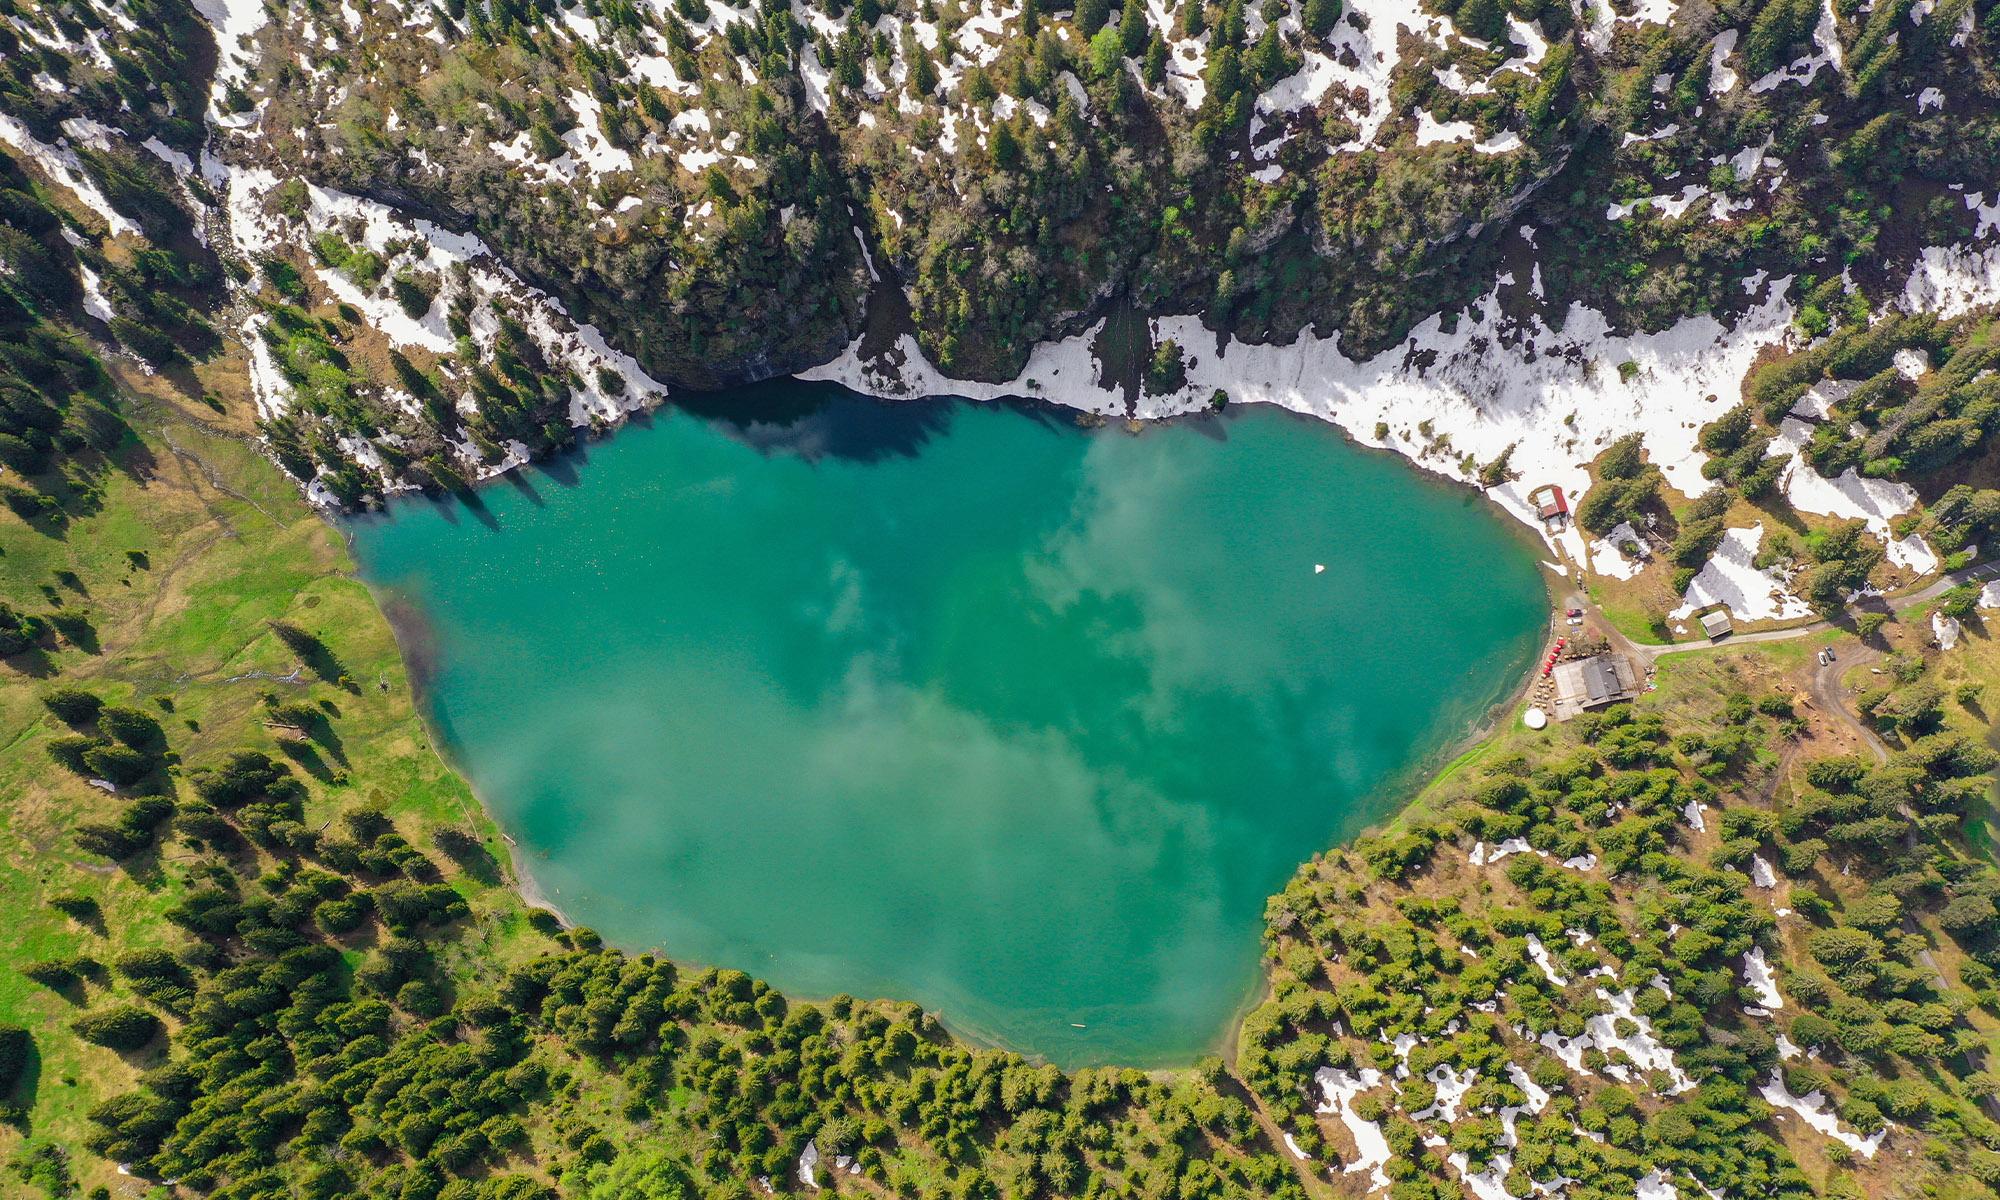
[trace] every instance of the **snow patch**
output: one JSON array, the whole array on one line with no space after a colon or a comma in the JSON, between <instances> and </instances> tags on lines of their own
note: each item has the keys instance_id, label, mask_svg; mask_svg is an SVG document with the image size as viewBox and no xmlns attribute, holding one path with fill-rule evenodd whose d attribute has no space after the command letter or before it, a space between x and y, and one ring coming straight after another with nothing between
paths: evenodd
<instances>
[{"instance_id":1,"label":"snow patch","mask_svg":"<svg viewBox=\"0 0 2000 1200\"><path fill-rule=\"evenodd\" d=\"M1642 536L1628 523L1620 523L1605 536L1590 543L1590 565L1593 572L1609 578L1627 580L1639 574L1645 565L1642 557L1628 557L1622 547L1629 544L1638 547L1643 555L1646 543Z\"/></svg>"},{"instance_id":2,"label":"snow patch","mask_svg":"<svg viewBox=\"0 0 2000 1200\"><path fill-rule=\"evenodd\" d=\"M1911 271L1900 300L1901 307L1910 312L1932 312L1945 319L2000 301L2000 247L1988 247L1980 251L1969 247L1926 247Z\"/></svg>"},{"instance_id":3,"label":"snow patch","mask_svg":"<svg viewBox=\"0 0 2000 1200\"><path fill-rule=\"evenodd\" d=\"M1356 1158L1345 1166L1345 1172L1351 1174L1368 1172L1370 1191L1387 1189L1391 1182L1383 1169L1391 1157L1391 1149L1378 1123L1363 1119L1354 1112L1353 1101L1355 1097L1379 1085L1382 1079L1380 1072L1373 1068L1361 1068L1357 1075L1343 1069L1322 1066L1314 1076L1322 1091L1325 1101L1315 1110L1322 1114L1335 1114L1347 1128L1356 1145Z\"/></svg>"},{"instance_id":4,"label":"snow patch","mask_svg":"<svg viewBox=\"0 0 2000 1200\"><path fill-rule=\"evenodd\" d=\"M1784 1008L1784 1001L1777 987L1775 976L1768 963L1762 947L1753 947L1745 954L1743 969L1746 982L1758 995L1760 1006L1767 1010L1775 1011Z\"/></svg>"},{"instance_id":5,"label":"snow patch","mask_svg":"<svg viewBox=\"0 0 2000 1200\"><path fill-rule=\"evenodd\" d=\"M1755 886L1766 889L1776 888L1777 879L1772 866L1760 855L1753 855L1750 873L1751 880Z\"/></svg>"},{"instance_id":6,"label":"snow patch","mask_svg":"<svg viewBox=\"0 0 2000 1200\"><path fill-rule=\"evenodd\" d=\"M37 139L23 122L10 114L0 112L0 139L33 161L57 183L72 192L79 201L102 218L113 236L140 235L141 229L114 208L84 167L80 158L68 145L52 146Z\"/></svg>"},{"instance_id":7,"label":"snow patch","mask_svg":"<svg viewBox=\"0 0 2000 1200\"><path fill-rule=\"evenodd\" d=\"M108 324L116 315L103 290L101 279L88 265L79 262L78 266L83 290L82 307L86 314Z\"/></svg>"},{"instance_id":8,"label":"snow patch","mask_svg":"<svg viewBox=\"0 0 2000 1200\"><path fill-rule=\"evenodd\" d=\"M1528 954L1539 968L1549 983L1558 988L1567 988L1568 980L1557 972L1551 956L1539 938L1533 934L1527 934L1526 938Z\"/></svg>"},{"instance_id":9,"label":"snow patch","mask_svg":"<svg viewBox=\"0 0 2000 1200\"><path fill-rule=\"evenodd\" d=\"M1771 1078L1760 1089L1762 1097L1774 1107L1789 1110L1797 1115L1809 1126L1823 1135L1836 1140L1867 1159L1874 1156L1888 1132L1887 1125L1865 1138L1842 1128L1825 1095L1817 1089L1801 1097L1790 1093L1781 1071L1774 1069Z\"/></svg>"},{"instance_id":10,"label":"snow patch","mask_svg":"<svg viewBox=\"0 0 2000 1200\"><path fill-rule=\"evenodd\" d=\"M1747 529L1729 528L1713 556L1699 571L1684 596L1684 603L1669 614L1672 620L1685 620L1698 610L1719 604L1727 607L1737 621L1793 619L1810 615L1812 608L1789 591L1783 578L1768 570L1759 570L1753 562L1765 531L1761 522Z\"/></svg>"}]
</instances>

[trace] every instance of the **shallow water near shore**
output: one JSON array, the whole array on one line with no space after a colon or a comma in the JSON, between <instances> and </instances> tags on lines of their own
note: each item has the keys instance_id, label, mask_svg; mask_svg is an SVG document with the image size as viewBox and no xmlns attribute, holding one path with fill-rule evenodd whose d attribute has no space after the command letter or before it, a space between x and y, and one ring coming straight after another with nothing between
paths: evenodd
<instances>
[{"instance_id":1,"label":"shallow water near shore","mask_svg":"<svg viewBox=\"0 0 2000 1200\"><path fill-rule=\"evenodd\" d=\"M1488 504L1344 441L1336 429L1260 407L1141 431L1083 429L1051 409L942 400L883 405L830 386L788 381L705 401L706 416L671 408L555 464L482 489L475 506L410 499L349 525L364 575L393 600L435 730L505 828L550 901L615 944L748 971L798 995L885 995L918 1000L962 1032L1065 1065L1184 1063L1215 1046L1257 983L1263 903L1305 859L1387 815L1412 769L1447 746L1516 685L1535 653L1546 602L1532 552Z\"/></svg>"}]
</instances>

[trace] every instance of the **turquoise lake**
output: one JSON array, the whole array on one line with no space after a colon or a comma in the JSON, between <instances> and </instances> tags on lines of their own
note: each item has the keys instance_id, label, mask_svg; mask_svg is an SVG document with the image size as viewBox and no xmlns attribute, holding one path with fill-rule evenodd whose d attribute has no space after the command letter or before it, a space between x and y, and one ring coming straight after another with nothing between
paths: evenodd
<instances>
[{"instance_id":1,"label":"turquoise lake","mask_svg":"<svg viewBox=\"0 0 2000 1200\"><path fill-rule=\"evenodd\" d=\"M801 996L878 995L920 1000L960 1032L1066 1065L1183 1063L1217 1046L1258 985L1263 903L1305 859L1387 815L1422 767L1511 691L1534 656L1548 601L1527 541L1474 494L1426 479L1400 461L1348 445L1335 428L1262 407L1142 430L1084 429L1058 411L947 400L885 404L790 380L708 402L731 419L667 409L555 464L481 489L476 506L408 499L349 525L364 574L390 603L443 750L465 771L552 902L617 945L746 970Z\"/></svg>"}]
</instances>

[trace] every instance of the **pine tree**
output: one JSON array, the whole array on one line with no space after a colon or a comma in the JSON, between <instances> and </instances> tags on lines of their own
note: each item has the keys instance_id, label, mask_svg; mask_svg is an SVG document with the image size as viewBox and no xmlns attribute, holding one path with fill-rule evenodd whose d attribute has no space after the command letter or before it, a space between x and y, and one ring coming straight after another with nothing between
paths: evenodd
<instances>
[{"instance_id":1,"label":"pine tree","mask_svg":"<svg viewBox=\"0 0 2000 1200\"><path fill-rule=\"evenodd\" d=\"M1761 8L1752 23L1743 44L1743 60L1751 76L1761 76L1781 64L1785 52L1808 37L1820 10L1811 0L1772 0Z\"/></svg>"},{"instance_id":2,"label":"pine tree","mask_svg":"<svg viewBox=\"0 0 2000 1200\"><path fill-rule=\"evenodd\" d=\"M1022 157L1021 145L1013 130L1011 122L995 123L990 139L989 146L995 165L1002 170L1012 170L1019 165Z\"/></svg>"},{"instance_id":3,"label":"pine tree","mask_svg":"<svg viewBox=\"0 0 2000 1200\"><path fill-rule=\"evenodd\" d=\"M641 86L638 90L638 100L641 111L648 120L656 124L665 124L670 121L672 116L659 90L649 86Z\"/></svg>"},{"instance_id":4,"label":"pine tree","mask_svg":"<svg viewBox=\"0 0 2000 1200\"><path fill-rule=\"evenodd\" d=\"M1221 46L1236 47L1242 44L1246 36L1246 29L1244 7L1242 0L1230 0L1224 7L1222 17L1217 27L1215 44Z\"/></svg>"},{"instance_id":5,"label":"pine tree","mask_svg":"<svg viewBox=\"0 0 2000 1200\"><path fill-rule=\"evenodd\" d=\"M962 77L962 92L967 102L973 104L991 103L997 96L997 91L985 68L976 65L967 69Z\"/></svg>"},{"instance_id":6,"label":"pine tree","mask_svg":"<svg viewBox=\"0 0 2000 1200\"><path fill-rule=\"evenodd\" d=\"M1158 32L1153 31L1146 49L1142 71L1143 78L1149 86L1157 87L1163 84L1166 76L1167 50L1165 42Z\"/></svg>"},{"instance_id":7,"label":"pine tree","mask_svg":"<svg viewBox=\"0 0 2000 1200\"><path fill-rule=\"evenodd\" d=\"M1015 59L1006 70L1003 81L1007 93L1021 99L1037 98L1039 92L1028 70L1028 63L1026 59Z\"/></svg>"},{"instance_id":8,"label":"pine tree","mask_svg":"<svg viewBox=\"0 0 2000 1200\"><path fill-rule=\"evenodd\" d=\"M1567 81L1575 50L1570 43L1564 42L1555 46L1542 66L1541 81L1523 109L1530 130L1540 130L1546 127L1553 113L1556 102Z\"/></svg>"},{"instance_id":9,"label":"pine tree","mask_svg":"<svg viewBox=\"0 0 2000 1200\"><path fill-rule=\"evenodd\" d=\"M1151 30L1143 0L1124 0L1120 18L1120 30L1123 53L1129 57L1136 57L1144 50Z\"/></svg>"},{"instance_id":10,"label":"pine tree","mask_svg":"<svg viewBox=\"0 0 2000 1200\"><path fill-rule=\"evenodd\" d=\"M1035 41L1033 70L1037 78L1038 87L1044 87L1052 83L1066 70L1072 66L1071 57L1063 41L1051 31L1046 30Z\"/></svg>"},{"instance_id":11,"label":"pine tree","mask_svg":"<svg viewBox=\"0 0 2000 1200\"><path fill-rule=\"evenodd\" d=\"M1341 0L1306 0L1302 13L1302 21L1306 30L1315 36L1323 38L1330 34L1342 11Z\"/></svg>"},{"instance_id":12,"label":"pine tree","mask_svg":"<svg viewBox=\"0 0 2000 1200\"><path fill-rule=\"evenodd\" d=\"M912 99L921 101L929 97L938 85L939 77L935 62L929 51L919 46L911 59L908 83Z\"/></svg>"},{"instance_id":13,"label":"pine tree","mask_svg":"<svg viewBox=\"0 0 2000 1200\"><path fill-rule=\"evenodd\" d=\"M1181 36L1187 38L1200 38L1207 30L1205 4L1204 0L1186 0L1183 11L1180 32Z\"/></svg>"},{"instance_id":14,"label":"pine tree","mask_svg":"<svg viewBox=\"0 0 2000 1200\"><path fill-rule=\"evenodd\" d=\"M1095 35L1107 22L1109 14L1109 0L1078 0L1075 12L1076 25L1086 38Z\"/></svg>"},{"instance_id":15,"label":"pine tree","mask_svg":"<svg viewBox=\"0 0 2000 1200\"><path fill-rule=\"evenodd\" d=\"M843 38L833 64L832 77L843 88L858 91L865 85L865 72L861 55L854 41Z\"/></svg>"},{"instance_id":16,"label":"pine tree","mask_svg":"<svg viewBox=\"0 0 2000 1200\"><path fill-rule=\"evenodd\" d=\"M1055 140L1059 145L1074 146L1082 139L1086 127L1075 96L1069 88L1060 89L1054 112L1052 126Z\"/></svg>"},{"instance_id":17,"label":"pine tree","mask_svg":"<svg viewBox=\"0 0 2000 1200\"><path fill-rule=\"evenodd\" d=\"M1277 26L1268 24L1247 58L1247 73L1254 88L1261 91L1283 77L1285 64L1284 47L1279 38Z\"/></svg>"},{"instance_id":18,"label":"pine tree","mask_svg":"<svg viewBox=\"0 0 2000 1200\"><path fill-rule=\"evenodd\" d=\"M732 205L739 202L739 195L726 174L718 165L710 165L704 175L703 187L706 194L724 205Z\"/></svg>"},{"instance_id":19,"label":"pine tree","mask_svg":"<svg viewBox=\"0 0 2000 1200\"><path fill-rule=\"evenodd\" d=\"M1241 70L1237 52L1225 43L1212 52L1204 76L1207 93L1205 107L1211 112L1221 113L1241 86Z\"/></svg>"},{"instance_id":20,"label":"pine tree","mask_svg":"<svg viewBox=\"0 0 2000 1200\"><path fill-rule=\"evenodd\" d=\"M1138 80L1131 71L1121 69L1114 73L1115 87L1113 105L1116 111L1122 114L1129 114L1141 110L1145 104L1143 91Z\"/></svg>"}]
</instances>

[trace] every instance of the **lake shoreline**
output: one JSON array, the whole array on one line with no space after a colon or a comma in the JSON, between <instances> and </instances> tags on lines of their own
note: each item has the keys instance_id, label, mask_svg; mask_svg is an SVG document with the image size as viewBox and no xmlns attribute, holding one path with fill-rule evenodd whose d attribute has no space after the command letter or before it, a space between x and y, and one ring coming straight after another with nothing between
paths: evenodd
<instances>
[{"instance_id":1,"label":"lake shoreline","mask_svg":"<svg viewBox=\"0 0 2000 1200\"><path fill-rule=\"evenodd\" d=\"M1017 445L1017 447L1069 447L1060 453L1062 462L1087 451L1094 468L1083 476L1094 491L1121 498L1120 509L1159 513L1193 511L1175 501L1162 505L1151 491L1131 492L1118 481L1133 469L1130 465L1106 474L1109 463L1137 464L1149 477L1164 472L1170 478L1206 463L1191 478L1212 481L1202 487L1223 487L1232 506L1209 514L1202 526L1243 531L1250 520L1268 526L1255 536L1262 549L1254 559L1242 559L1243 550L1230 550L1222 561L1203 560L1202 574L1217 583L1230 577L1212 572L1241 559L1250 587L1225 586L1236 598L1226 606L1229 611L1269 613L1293 610L1277 627L1267 628L1262 617L1252 617L1249 624L1230 636L1248 636L1262 651L1256 658L1275 656L1280 663L1309 646L1298 638L1310 637L1309 658L1298 660L1320 662L1329 653L1338 661L1346 657L1339 647L1359 636L1375 647L1367 657L1371 662L1392 660L1407 638L1411 620L1441 632L1458 627L1454 608L1445 598L1461 590L1469 578L1488 578L1487 554L1502 553L1509 562L1507 603L1484 606L1483 624L1464 628L1465 639L1436 665L1442 672L1435 683L1390 685L1392 696L1430 694L1436 688L1444 688L1444 710L1428 702L1405 712L1402 699L1391 706L1401 715L1390 718L1399 738L1412 738L1421 756L1363 794L1352 791L1379 768L1366 764L1381 761L1387 749L1363 750L1372 719L1350 730L1351 717L1336 716L1332 725L1298 724L1298 719L1309 715L1308 709L1295 712L1288 721L1275 709L1260 720L1279 722L1271 728L1292 740L1302 735L1319 743L1312 761L1325 760L1333 774L1322 773L1304 783L1303 789L1279 783L1278 774L1261 791L1270 801L1242 809L1235 819L1263 822L1266 815L1293 808L1254 841L1267 846L1291 828L1326 826L1335 829L1334 837L1314 836L1296 853L1287 842L1281 866L1261 855L1245 860L1239 850L1227 850L1226 857L1200 860L1232 864L1226 869L1233 881L1226 894L1234 897L1221 912L1253 914L1242 932L1251 950L1229 949L1227 974L1211 969L1205 988L1154 990L1148 995L1144 986L1132 997L1135 1007L1117 991L1101 991L1085 983L1095 974L1078 975L1074 987L1066 970L1057 965L1072 955L1050 961L1051 978L1063 981L1047 988L1029 988L1017 1001L1010 992L974 982L976 975L931 977L928 958L916 964L901 986L887 978L870 981L869 976L883 973L871 950L862 947L873 934L864 936L851 952L841 931L847 922L866 922L874 903L850 916L806 923L834 931L815 946L836 948L834 951L753 937L746 947L752 952L731 957L727 952L711 953L707 945L716 930L703 928L719 913L697 890L684 891L681 884L671 894L668 912L680 912L664 921L649 918L646 880L636 879L614 849L608 857L579 858L580 847L612 844L627 826L616 820L604 824L603 815L585 816L588 806L562 818L569 831L550 844L558 862L572 859L552 880L540 869L540 859L526 848L539 840L518 828L520 814L503 824L490 797L477 798L507 840L518 890L529 903L563 912L606 935L613 944L643 949L652 945L672 948L671 961L694 967L705 963L730 964L769 979L791 996L812 996L824 991L889 996L928 996L922 1003L939 1015L947 1028L971 1043L1008 1049L1068 1066L1099 1063L1133 1065L1144 1069L1180 1069L1210 1051L1231 1053L1244 1013L1250 1011L1266 981L1254 949L1266 898L1283 885L1300 864L1331 846L1348 844L1350 837L1395 815L1399 803L1435 765L1492 727L1494 715L1520 688L1519 676L1533 652L1534 633L1546 617L1549 582L1536 567L1524 532L1505 522L1481 526L1477 536L1468 531L1461 547L1460 535L1452 531L1469 530L1465 523L1474 511L1485 512L1477 498L1457 489L1440 490L1440 484L1448 482L1411 473L1402 464L1387 464L1374 455L1355 455L1351 461L1332 451L1339 446L1345 455L1364 448L1324 422L1311 423L1321 432L1303 439L1307 429L1292 427L1302 416L1281 416L1267 408L1243 408L1225 414L1160 422L1156 434L1198 423L1212 429L1198 437L1194 431L1140 450L1128 444L1134 439L1113 437L1110 429L1071 429L1078 420L1066 410L1043 408L1039 413L1019 405L1029 419L999 421L994 406L966 401L934 407L948 416L936 422L918 420L926 439L951 429L959 449L921 470L965 473L969 463L986 456L988 445ZM548 512L567 513L563 520L596 523L599 515L619 514L626 532L616 535L620 544L638 530L651 527L633 523L633 515L656 509L669 496L683 495L689 487L706 491L715 468L685 469L674 466L675 458L661 459L650 449L634 461L646 463L647 490L612 507L602 489L586 494L547 485L531 473L518 492L489 495L490 511L477 524L439 511L421 518L443 539L417 555L427 569L413 576L407 554L402 568L378 570L382 565L382 537L390 525L372 519L356 547L357 559L371 565L365 572L382 608L389 613L416 685L425 694L420 708L434 748L462 777L467 775L468 755L460 751L457 735L477 729L464 723L475 713L463 694L464 672L470 668L484 677L512 680L504 686L516 693L523 674L540 678L535 656L480 665L466 657L488 642L477 638L468 642L462 618L451 618L449 606L428 615L442 623L432 630L409 598L422 595L427 605L439 604L445 592L465 588L479 595L505 578L505 590L540 595L546 588L533 583L536 576L509 565L507 558L491 559L490 539L499 539L502 545L526 535ZM522 757L542 760L536 771L553 770L548 750L535 750L515 739L520 748L505 760L483 760L488 779L512 779L509 808L526 803L540 805L544 824L553 812L543 799L527 800L531 793L523 791ZM604 728L603 717L613 716L612 727L625 731L615 736L627 745L636 734L642 741L650 740L646 705L626 692L604 693L609 704L601 706L592 726ZM762 443L728 430L694 432L712 423L698 420L671 430L658 429L643 444L732 446L741 441L765 453ZM1156 1049L1116 1049L1121 1043L1155 1041L1148 1023L1184 1006L1190 1015L1216 1003L1203 997L1219 993L1227 998L1215 1006L1216 1017L1179 1027L1191 1035L1158 1039ZM871 497L868 504L895 510L905 506L872 490L879 486L872 465L818 463L806 454L810 476L834 469L851 477L839 495L857 484ZM618 550L594 542L586 549L571 534L558 541L560 557L574 552L593 563L621 563L615 575L601 578L621 578L638 564L623 562ZM581 627L602 630L602 615L589 617L598 610L575 610L576 599L567 586L547 599L561 622L581 621ZM439 685L439 632L457 651L447 675L461 697L442 708L432 689ZM1147 961L1162 951L1181 946L1188 933L1176 916L1157 936L1145 936ZM1092 1032L1072 1050L1064 1049L1063 1004L1073 994L1080 1005L1072 1022L1088 1022ZM1179 559L1188 551L1173 542L1139 536L1127 528L1120 531L1121 544L1144 545L1149 539L1156 544L1144 554ZM800 468L780 466L767 470L739 446L728 451L747 480L768 476L773 471L796 474ZM913 413L917 407L851 396L845 403L862 412ZM576 912L567 894L581 888L577 902L589 908L588 893L605 890L596 884L615 878L623 882L591 903L611 905L606 912ZM813 557L774 544L759 551L761 562L792 563ZM1008 469L1014 484L1031 494L1038 491L1033 470L1024 465ZM1414 603L1393 579L1432 579L1434 583L1417 585L1426 600ZM1243 471L1263 479L1253 492L1238 496L1236 479ZM991 486L983 471L968 485L980 505ZM631 830L649 845L675 845L682 837L659 843L654 831L638 826ZM558 627L535 623L534 642L562 636ZM1316 580L1311 558L1323 557L1337 568ZM1315 614L1327 604L1339 615L1334 625L1324 625ZM922 440L909 454L917 462L936 456ZM842 979L835 965L853 956L859 969ZM706 519L682 515L663 518L681 528ZM579 476L578 464L553 479L556 484L567 484ZM589 478L603 480L608 469L616 479L624 468L608 463ZM1519 634L1506 634L1495 622L1510 627L1517 614L1524 621ZM588 793L591 789L582 777L565 787L570 792ZM878 895L918 897L899 884ZM1215 554L1214 532L1200 535L1198 544L1212 547L1205 554ZM1362 561L1380 562L1357 578L1351 568ZM905 478L910 466L892 466L886 479ZM1351 703L1343 701L1325 710L1329 715L1352 711ZM966 926L958 940L979 934L985 923ZM952 525L958 507L946 504L941 520ZM1060 496L1052 502L1057 512L1067 512L1071 501ZM995 997L991 1002L964 1008L967 998ZM666 596L651 584L638 584L648 596ZM1018 973L1019 967L996 964L990 972ZM835 986L815 988L810 979L835 979ZM659 544L656 531L640 537L641 544ZM614 714L635 713L641 716L636 726ZM507 635L501 644L513 648L521 645L516 635ZM1486 674L1505 657L1504 676ZM782 966L800 948L808 959ZM1254 903L1245 899L1245 883L1257 889ZM601 588L600 568L592 568L593 589ZM1497 545L1485 530L1506 530ZM578 863L595 863L582 877L576 874ZM1156 518L1182 522L1182 533L1194 533L1183 518ZM578 826L578 820L600 825L595 832ZM546 561L547 551L533 551L533 561ZM566 893L564 902L555 902L555 885ZM1133 910L1132 920L1145 920L1143 907ZM1055 822L1061 809L1048 809L1047 820ZM1101 960L1106 964L1123 963L1117 954ZM1521 603L1533 596L1532 605L1516 614ZM1061 901L1048 911L1071 911ZM723 914L723 933L735 919ZM427 506L415 506L405 513L425 513ZM668 776L685 778L685 765ZM675 785L675 791L687 794L685 781ZM647 779L659 777L653 769L640 774ZM1095 851L1079 846L1081 854L1096 857ZM1388 518L1387 514L1407 509L1409 514ZM996 1016L999 1024L989 1025L984 1016ZM1253 673L1244 683L1248 685L1261 676ZM591 634L591 642L600 642L603 634ZM865 821L870 805L858 810ZM1372 575L1381 578L1365 584L1361 580ZM1388 557L1379 560L1368 556L1384 552ZM1075 947L1089 947L1093 942L1074 942ZM1434 728L1436 741L1422 732ZM732 510L745 500L730 499ZM1242 538L1225 536L1222 545ZM1314 735L1309 730L1323 728L1328 732ZM951 921L948 911L936 920ZM1201 876L1172 876L1193 881ZM1362 462L1374 463L1366 470L1359 469ZM668 605L683 610L687 602ZM1380 529L1363 529L1357 521ZM1188 779L1178 785L1184 795ZM1091 1051L1091 1042L1106 1048ZM829 422L847 410L836 410ZM819 844L809 836L804 844ZM1199 902L1207 913L1209 901Z\"/></svg>"},{"instance_id":2,"label":"lake shoreline","mask_svg":"<svg viewBox=\"0 0 2000 1200\"><path fill-rule=\"evenodd\" d=\"M550 897L526 862L525 851L504 824L455 753L450 740L436 722L428 690L437 657L435 636L424 620L421 608L396 590L378 585L360 576L389 628L399 653L412 694L412 708L431 753L466 786L483 819L489 823L506 851L506 883L529 907L549 910L563 929L575 928L577 923ZM354 550L352 532L344 523L333 524L352 556Z\"/></svg>"},{"instance_id":3,"label":"lake shoreline","mask_svg":"<svg viewBox=\"0 0 2000 1200\"><path fill-rule=\"evenodd\" d=\"M1376 835L1402 818L1423 792L1422 781L1493 739L1532 687L1532 679L1524 670L1513 687L1480 714L1459 738L1440 747L1382 790L1386 794L1404 797L1358 833L1338 841L1318 853L1342 849L1365 837ZM527 860L527 852L480 793L434 725L426 698L412 673L412 687L417 692L415 710L433 753L464 781L485 820L491 823L505 848L508 885L529 908L548 911L564 931L581 927L542 885ZM1259 961L1254 980L1225 1023L1217 1031L1209 1049L1234 1070L1241 1027L1247 1016L1270 997L1270 975ZM1047 1056L1008 1045L1001 1037L968 1024L945 1009L924 1008L955 1039L979 1049L1013 1053L1036 1065L1051 1061ZM1151 1074L1171 1074L1194 1069L1199 1057L1192 1061L1160 1063L1106 1063L1101 1066L1136 1069ZM683 972L725 968L728 964L706 962L662 952L662 957ZM786 989L786 998L802 1003L826 1004L833 994L815 995ZM378 593L378 603L395 634L399 649L403 646L406 626L391 616ZM1301 860L1299 870L1312 860Z\"/></svg>"},{"instance_id":4,"label":"lake shoreline","mask_svg":"<svg viewBox=\"0 0 2000 1200\"><path fill-rule=\"evenodd\" d=\"M950 376L930 363L908 328L869 329L827 362L774 380L832 383L892 405L956 399L978 404L1006 403L1140 432L1256 405L1271 405L1340 429L1350 444L1393 454L1425 476L1463 486L1523 524L1549 549L1561 544L1578 564L1589 564L1587 541L1577 529L1550 536L1526 494L1543 483L1557 483L1574 506L1592 482L1582 465L1622 432L1643 431L1653 460L1686 495L1706 490L1693 431L1729 407L1738 381L1758 351L1787 339L1791 309L1774 283L1728 327L1708 316L1688 318L1655 335L1613 335L1600 315L1583 309L1570 336L1538 323L1520 327L1501 313L1500 297L1512 277L1504 278L1448 333L1436 315L1418 326L1403 343L1363 361L1348 360L1339 350L1339 336L1302 331L1286 343L1248 343L1205 327L1199 314L1142 318L1153 341L1176 340L1191 355L1188 383L1169 394L1127 393L1127 380L1104 381L1096 347L1105 329L1103 317L1066 338L1036 344L1017 378L996 384ZM587 452L587 445L674 408L702 414L701 401L720 393L676 391L650 380L611 411L572 411L578 442L556 459ZM498 464L468 463L476 488L538 461L514 454ZM1506 455L1521 478L1482 487L1470 465ZM1369 410L1364 378L1391 399ZM1637 362L1632 378L1599 363ZM1596 424L1581 432L1578 413L1590 413ZM1449 355L1449 365L1411 367ZM1211 405L1217 391L1228 396L1226 408Z\"/></svg>"}]
</instances>

